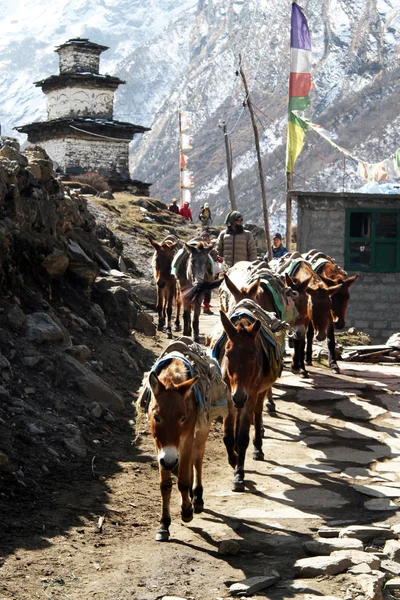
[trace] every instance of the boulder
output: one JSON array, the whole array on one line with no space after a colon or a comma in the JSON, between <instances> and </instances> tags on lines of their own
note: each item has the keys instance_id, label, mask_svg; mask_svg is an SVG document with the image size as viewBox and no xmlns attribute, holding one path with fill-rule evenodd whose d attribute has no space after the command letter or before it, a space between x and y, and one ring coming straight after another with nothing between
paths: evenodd
<instances>
[{"instance_id":1,"label":"boulder","mask_svg":"<svg viewBox=\"0 0 400 600\"><path fill-rule=\"evenodd\" d=\"M147 336L152 337L156 335L156 327L150 314L141 311L137 313L137 318L134 327L136 330L143 333Z\"/></svg>"},{"instance_id":2,"label":"boulder","mask_svg":"<svg viewBox=\"0 0 400 600\"><path fill-rule=\"evenodd\" d=\"M83 365L77 360L71 356L67 355L61 355L61 366L68 375L70 379L78 388L82 393L92 401L96 401L104 408L110 410L119 412L124 410L124 402L121 396L117 393L105 382L88 368Z\"/></svg>"},{"instance_id":3,"label":"boulder","mask_svg":"<svg viewBox=\"0 0 400 600\"><path fill-rule=\"evenodd\" d=\"M62 329L47 313L41 312L37 312L27 316L26 320L27 330L27 339L36 343L62 341L64 338L64 333Z\"/></svg>"},{"instance_id":4,"label":"boulder","mask_svg":"<svg viewBox=\"0 0 400 600\"><path fill-rule=\"evenodd\" d=\"M141 302L152 307L156 306L157 297L157 293L155 284L153 282L138 280L136 281L132 281L131 286L132 290L138 297Z\"/></svg>"},{"instance_id":5,"label":"boulder","mask_svg":"<svg viewBox=\"0 0 400 600\"><path fill-rule=\"evenodd\" d=\"M294 573L295 577L309 578L310 577L317 577L321 575L335 575L344 572L353 564L349 557L344 555L342 556L338 553L334 553L329 556L320 556L301 559L297 560L294 564Z\"/></svg>"},{"instance_id":6,"label":"boulder","mask_svg":"<svg viewBox=\"0 0 400 600\"><path fill-rule=\"evenodd\" d=\"M351 549L364 551L363 544L359 539L341 538L322 538L318 540L307 541L303 545L305 549L308 553L316 556L319 555L328 555L335 550L344 549Z\"/></svg>"},{"instance_id":7,"label":"boulder","mask_svg":"<svg viewBox=\"0 0 400 600\"><path fill-rule=\"evenodd\" d=\"M52 253L46 256L40 265L43 267L50 279L57 279L61 277L69 266L69 259L65 252L56 248Z\"/></svg>"},{"instance_id":8,"label":"boulder","mask_svg":"<svg viewBox=\"0 0 400 600\"><path fill-rule=\"evenodd\" d=\"M232 584L229 589L231 596L251 596L256 594L257 592L273 585L280 579L279 573L275 571L271 571L270 575L252 577L248 579Z\"/></svg>"}]
</instances>

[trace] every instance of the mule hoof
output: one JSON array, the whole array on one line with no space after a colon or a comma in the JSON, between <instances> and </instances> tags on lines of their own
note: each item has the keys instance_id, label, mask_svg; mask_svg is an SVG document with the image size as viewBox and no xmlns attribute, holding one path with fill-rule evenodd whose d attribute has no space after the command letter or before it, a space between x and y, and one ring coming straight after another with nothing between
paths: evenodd
<instances>
[{"instance_id":1,"label":"mule hoof","mask_svg":"<svg viewBox=\"0 0 400 600\"><path fill-rule=\"evenodd\" d=\"M183 522L188 523L192 521L193 519L193 508L191 505L190 507L185 509L183 507L181 510L181 517Z\"/></svg>"},{"instance_id":2,"label":"mule hoof","mask_svg":"<svg viewBox=\"0 0 400 600\"><path fill-rule=\"evenodd\" d=\"M265 411L269 414L273 416L275 416L277 413L275 404L267 403L265 406ZM263 431L262 437L264 437L264 433Z\"/></svg>"},{"instance_id":3,"label":"mule hoof","mask_svg":"<svg viewBox=\"0 0 400 600\"><path fill-rule=\"evenodd\" d=\"M330 366L332 372L336 374L339 374L340 373L340 369L337 364L334 364Z\"/></svg>"},{"instance_id":4,"label":"mule hoof","mask_svg":"<svg viewBox=\"0 0 400 600\"><path fill-rule=\"evenodd\" d=\"M234 492L244 492L245 490L245 485L243 480L234 480L232 486L231 490Z\"/></svg>"},{"instance_id":5,"label":"mule hoof","mask_svg":"<svg viewBox=\"0 0 400 600\"><path fill-rule=\"evenodd\" d=\"M193 503L194 513L196 513L197 514L203 512L204 508L204 502L202 501L196 501Z\"/></svg>"},{"instance_id":6,"label":"mule hoof","mask_svg":"<svg viewBox=\"0 0 400 600\"><path fill-rule=\"evenodd\" d=\"M199 336L194 336L194 337L193 339L195 343L200 343L200 340Z\"/></svg>"},{"instance_id":7,"label":"mule hoof","mask_svg":"<svg viewBox=\"0 0 400 600\"><path fill-rule=\"evenodd\" d=\"M302 369L300 374L302 378L308 378L309 376L309 374L307 370L306 369Z\"/></svg>"},{"instance_id":8,"label":"mule hoof","mask_svg":"<svg viewBox=\"0 0 400 600\"><path fill-rule=\"evenodd\" d=\"M253 459L256 461L263 461L264 459L264 454L262 451L258 450L254 450L253 455Z\"/></svg>"},{"instance_id":9,"label":"mule hoof","mask_svg":"<svg viewBox=\"0 0 400 600\"><path fill-rule=\"evenodd\" d=\"M174 330L176 332L180 332L181 330L181 326L179 325L175 325Z\"/></svg>"},{"instance_id":10,"label":"mule hoof","mask_svg":"<svg viewBox=\"0 0 400 600\"><path fill-rule=\"evenodd\" d=\"M167 339L172 339L172 333L170 329L168 330L167 328L166 335Z\"/></svg>"},{"instance_id":11,"label":"mule hoof","mask_svg":"<svg viewBox=\"0 0 400 600\"><path fill-rule=\"evenodd\" d=\"M291 367L291 371L292 373L297 375L300 374L301 370L293 367Z\"/></svg>"},{"instance_id":12,"label":"mule hoof","mask_svg":"<svg viewBox=\"0 0 400 600\"><path fill-rule=\"evenodd\" d=\"M157 328L158 331L163 331L164 327L163 325L159 324Z\"/></svg>"},{"instance_id":13,"label":"mule hoof","mask_svg":"<svg viewBox=\"0 0 400 600\"><path fill-rule=\"evenodd\" d=\"M168 529L164 529L160 528L157 532L155 537L155 541L161 542L165 542L169 541L170 534Z\"/></svg>"},{"instance_id":14,"label":"mule hoof","mask_svg":"<svg viewBox=\"0 0 400 600\"><path fill-rule=\"evenodd\" d=\"M307 367L308 366L312 366L313 364L312 360L306 360Z\"/></svg>"}]
</instances>

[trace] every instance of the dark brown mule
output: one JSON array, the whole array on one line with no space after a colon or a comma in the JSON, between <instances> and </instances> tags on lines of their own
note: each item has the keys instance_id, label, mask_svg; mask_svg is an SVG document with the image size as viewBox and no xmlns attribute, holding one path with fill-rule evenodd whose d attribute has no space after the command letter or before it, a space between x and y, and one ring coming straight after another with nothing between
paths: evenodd
<instances>
[{"instance_id":1,"label":"dark brown mule","mask_svg":"<svg viewBox=\"0 0 400 600\"><path fill-rule=\"evenodd\" d=\"M181 496L181 517L184 522L191 522L194 512L203 512L202 465L205 446L211 424L203 419L198 422L199 408L193 388L198 378L191 378L188 369L181 360L173 359L158 375L152 371L149 377L151 395L148 407L148 416L157 454L160 476L160 486L162 498L162 512L160 526L156 536L156 541L169 541L170 511L170 501L172 486L172 470L178 467L178 486Z\"/></svg>"},{"instance_id":2,"label":"dark brown mule","mask_svg":"<svg viewBox=\"0 0 400 600\"><path fill-rule=\"evenodd\" d=\"M185 244L187 255L178 267L177 274L178 286L181 296L181 301L183 305L183 319L184 329L183 334L186 336L191 336L193 327L193 338L195 342L199 342L199 317L201 310L201 303L204 292L193 300L189 296L185 291L191 289L194 285L213 280L212 265L212 259L209 254L213 248L215 244L207 244L203 242L199 242L194 245ZM191 314L193 309L193 319Z\"/></svg>"},{"instance_id":3,"label":"dark brown mule","mask_svg":"<svg viewBox=\"0 0 400 600\"><path fill-rule=\"evenodd\" d=\"M250 425L254 422L255 434L253 439L254 449L254 459L263 461L264 457L262 449L262 414L264 399L277 377L272 375L270 360L265 351L262 344L260 334L261 323L258 319L252 322L247 317L242 317L233 324L227 315L221 311L220 316L227 339L219 357L223 377L231 392L232 399L228 399L228 414L224 422L224 441L228 454L229 463L235 470L232 491L244 491L244 465L246 452L250 437L249 433ZM210 345L215 345L215 338Z\"/></svg>"},{"instance_id":4,"label":"dark brown mule","mask_svg":"<svg viewBox=\"0 0 400 600\"><path fill-rule=\"evenodd\" d=\"M177 242L166 239L161 244L149 238L149 240L155 250L152 262L155 280L156 280L157 298L156 310L158 314L158 330L163 331L167 320L166 333L168 338L172 338L172 314L174 300L176 303L176 309L175 332L180 330L179 318L180 308L180 298L178 294L176 277L171 272L171 266L177 247Z\"/></svg>"},{"instance_id":5,"label":"dark brown mule","mask_svg":"<svg viewBox=\"0 0 400 600\"><path fill-rule=\"evenodd\" d=\"M329 366L334 373L339 373L340 371L336 361L335 348L335 328L340 330L345 327L345 317L348 304L350 297L350 287L357 280L359 273L349 277L347 272L335 263L332 258L316 250L312 250L305 256L309 260L313 269L318 275L322 277L326 284L330 287L340 284L340 288L332 297L332 317L327 329L327 341ZM312 365L312 345L313 333L311 329L309 335L307 331L306 361L308 365Z\"/></svg>"},{"instance_id":6,"label":"dark brown mule","mask_svg":"<svg viewBox=\"0 0 400 600\"><path fill-rule=\"evenodd\" d=\"M286 275L286 281L299 295L295 302L298 313L298 317L292 325L298 335L293 339L294 351L291 368L294 373L300 373L304 376L309 376L305 364L305 356L306 336L314 336L317 341L324 341L327 336L327 332L331 319L332 302L331 297L340 289L341 285L335 285L333 281L328 286L327 281L315 274L309 264L302 259L297 265L296 269L292 275Z\"/></svg>"}]
</instances>

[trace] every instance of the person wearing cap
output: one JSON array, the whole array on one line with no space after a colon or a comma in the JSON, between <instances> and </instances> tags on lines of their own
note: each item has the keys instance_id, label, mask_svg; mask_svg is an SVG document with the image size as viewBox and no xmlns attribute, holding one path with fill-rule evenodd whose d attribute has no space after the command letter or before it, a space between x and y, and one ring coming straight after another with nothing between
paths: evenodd
<instances>
[{"instance_id":1,"label":"person wearing cap","mask_svg":"<svg viewBox=\"0 0 400 600\"><path fill-rule=\"evenodd\" d=\"M217 249L218 255L224 259L229 268L240 261L253 261L257 259L257 253L256 244L252 233L243 227L243 217L239 211L231 211L227 216L225 222L226 226L226 230L221 232L217 241Z\"/></svg>"},{"instance_id":2,"label":"person wearing cap","mask_svg":"<svg viewBox=\"0 0 400 600\"><path fill-rule=\"evenodd\" d=\"M185 201L179 210L179 214L185 218L187 220L191 220L189 221L193 222L192 214L191 212L190 205L188 201Z\"/></svg>"},{"instance_id":3,"label":"person wearing cap","mask_svg":"<svg viewBox=\"0 0 400 600\"><path fill-rule=\"evenodd\" d=\"M171 202L167 207L169 211L175 214L179 214L179 208L177 204L177 198L173 198Z\"/></svg>"},{"instance_id":4,"label":"person wearing cap","mask_svg":"<svg viewBox=\"0 0 400 600\"><path fill-rule=\"evenodd\" d=\"M288 253L288 251L284 246L282 242L282 235L278 232L273 235L272 252L273 258L279 258L283 256ZM264 256L264 260L268 260L268 253Z\"/></svg>"},{"instance_id":5,"label":"person wearing cap","mask_svg":"<svg viewBox=\"0 0 400 600\"><path fill-rule=\"evenodd\" d=\"M211 212L209 207L209 203L207 201L201 208L200 206L199 219L200 221L202 226L205 227L209 226L212 222Z\"/></svg>"}]
</instances>

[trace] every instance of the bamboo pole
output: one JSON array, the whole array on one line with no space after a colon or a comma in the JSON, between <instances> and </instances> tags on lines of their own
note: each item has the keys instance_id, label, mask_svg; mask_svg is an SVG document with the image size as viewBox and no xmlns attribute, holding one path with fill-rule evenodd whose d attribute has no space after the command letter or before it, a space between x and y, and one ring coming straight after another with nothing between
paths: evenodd
<instances>
[{"instance_id":1,"label":"bamboo pole","mask_svg":"<svg viewBox=\"0 0 400 600\"><path fill-rule=\"evenodd\" d=\"M254 133L255 142L258 164L261 189L262 202L264 219L264 223L268 255L268 259L272 261L272 250L269 225L269 221L267 200L264 179L258 131L253 109L250 98L250 94L242 65L242 59L239 53L239 70L244 86L246 94L246 102L249 109L251 119Z\"/></svg>"},{"instance_id":2,"label":"bamboo pole","mask_svg":"<svg viewBox=\"0 0 400 600\"><path fill-rule=\"evenodd\" d=\"M182 205L182 163L181 165L182 150L181 143L182 145L181 127L182 125L181 112L179 109L178 113L179 131L179 203L181 207Z\"/></svg>"},{"instance_id":3,"label":"bamboo pole","mask_svg":"<svg viewBox=\"0 0 400 600\"><path fill-rule=\"evenodd\" d=\"M232 154L228 135L225 121L218 126L222 129L224 134L226 157L227 170L228 176L228 188L231 207L231 210L237 210L237 206L236 201L233 184L232 171Z\"/></svg>"}]
</instances>

